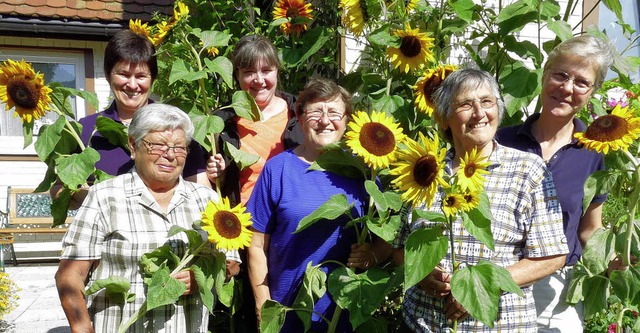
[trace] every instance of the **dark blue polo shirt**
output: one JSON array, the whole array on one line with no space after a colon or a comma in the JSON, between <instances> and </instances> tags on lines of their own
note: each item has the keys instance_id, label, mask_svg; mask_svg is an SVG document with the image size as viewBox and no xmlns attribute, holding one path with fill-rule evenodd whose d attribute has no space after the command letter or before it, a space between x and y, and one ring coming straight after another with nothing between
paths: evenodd
<instances>
[{"instance_id":1,"label":"dark blue polo shirt","mask_svg":"<svg viewBox=\"0 0 640 333\"><path fill-rule=\"evenodd\" d=\"M566 265L574 265L581 256L582 248L578 236L578 228L583 211L582 202L584 195L583 187L587 177L597 170L604 170L604 156L594 151L582 148L574 137L571 143L564 146L547 162L547 167L552 174L563 214L564 229L568 244L569 250L566 261ZM541 116L537 113L529 117L523 124L500 129L497 134L497 141L506 146L533 153L542 156L541 147L532 134L532 124ZM574 118L574 132L584 132L586 128L585 124L578 119ZM607 195L593 197L592 203L600 203L605 202Z\"/></svg>"},{"instance_id":2,"label":"dark blue polo shirt","mask_svg":"<svg viewBox=\"0 0 640 333\"><path fill-rule=\"evenodd\" d=\"M83 127L81 138L85 145L89 145L96 150L100 154L100 159L94 167L114 176L126 173L133 168L135 162L131 159L129 151L121 146L112 144L98 132L94 132L95 127L98 116L103 116L111 119L117 122L122 123L117 112L115 101L107 109L101 112L81 118L79 122ZM191 176L205 171L208 156L206 150L202 147L193 139L190 145L190 151L185 162L185 166L183 172L183 177ZM154 103L150 99L148 103Z\"/></svg>"}]
</instances>

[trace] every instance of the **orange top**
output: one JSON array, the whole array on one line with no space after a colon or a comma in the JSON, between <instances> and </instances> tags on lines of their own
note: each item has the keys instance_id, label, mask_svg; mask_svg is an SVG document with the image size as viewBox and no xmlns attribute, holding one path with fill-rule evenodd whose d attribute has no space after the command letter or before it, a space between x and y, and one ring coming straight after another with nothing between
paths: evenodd
<instances>
[{"instance_id":1,"label":"orange top","mask_svg":"<svg viewBox=\"0 0 640 333\"><path fill-rule=\"evenodd\" d=\"M286 109L263 122L255 122L238 116L237 126L240 139L240 150L246 153L259 156L259 160L254 164L240 171L240 180L241 202L246 204L250 196L259 175L263 168L266 161L271 157L276 155L284 150L284 144L282 141L282 136L285 130L288 120L288 113Z\"/></svg>"}]
</instances>

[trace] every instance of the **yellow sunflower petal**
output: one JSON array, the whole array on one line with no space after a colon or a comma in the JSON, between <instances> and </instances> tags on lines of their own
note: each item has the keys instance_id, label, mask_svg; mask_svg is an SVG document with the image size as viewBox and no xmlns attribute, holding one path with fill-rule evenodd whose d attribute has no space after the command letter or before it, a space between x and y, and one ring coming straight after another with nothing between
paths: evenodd
<instances>
[{"instance_id":1,"label":"yellow sunflower petal","mask_svg":"<svg viewBox=\"0 0 640 333\"><path fill-rule=\"evenodd\" d=\"M177 4L177 8L174 8L173 17L176 22L177 22L186 17L189 13L189 9L187 5L182 2L178 2Z\"/></svg>"},{"instance_id":2,"label":"yellow sunflower petal","mask_svg":"<svg viewBox=\"0 0 640 333\"><path fill-rule=\"evenodd\" d=\"M352 33L356 36L360 36L364 30L365 24L366 19L365 18L366 14L361 4L361 0L339 0L339 8L343 11L342 18L342 22L346 29Z\"/></svg>"},{"instance_id":3,"label":"yellow sunflower petal","mask_svg":"<svg viewBox=\"0 0 640 333\"><path fill-rule=\"evenodd\" d=\"M301 18L303 22L313 19L313 9L310 3L303 0L278 0L272 12L274 20L285 18L289 19L289 22L280 25L282 32L286 35L293 34L298 35L309 28L306 23L297 23Z\"/></svg>"},{"instance_id":4,"label":"yellow sunflower petal","mask_svg":"<svg viewBox=\"0 0 640 333\"><path fill-rule=\"evenodd\" d=\"M439 141L437 136L431 140L419 132L420 140L417 142L407 137L404 143L406 148L402 149L397 152L397 161L392 164L392 168L390 174L397 177L391 183L402 192L402 200L416 204L424 203L429 207L432 203L438 186L449 187L444 178L444 165L443 161L446 154L446 148L440 148Z\"/></svg>"},{"instance_id":5,"label":"yellow sunflower petal","mask_svg":"<svg viewBox=\"0 0 640 333\"><path fill-rule=\"evenodd\" d=\"M441 65L433 69L434 68L428 69L418 81L414 87L415 98L414 103L418 110L430 116L432 115L435 108L434 103L431 98L433 94L448 75L449 75L458 68L454 65Z\"/></svg>"},{"instance_id":6,"label":"yellow sunflower petal","mask_svg":"<svg viewBox=\"0 0 640 333\"><path fill-rule=\"evenodd\" d=\"M134 19L136 20L131 19L129 22L129 30L130 30L139 35L149 38L151 35L151 27L148 26L148 23L144 23L139 19Z\"/></svg>"},{"instance_id":7,"label":"yellow sunflower petal","mask_svg":"<svg viewBox=\"0 0 640 333\"><path fill-rule=\"evenodd\" d=\"M489 166L490 162L487 161L488 157L481 157L475 147L470 153L465 153L465 157L461 160L459 169L456 173L456 182L462 191L476 191L484 189L484 175L490 173L485 169Z\"/></svg>"},{"instance_id":8,"label":"yellow sunflower petal","mask_svg":"<svg viewBox=\"0 0 640 333\"><path fill-rule=\"evenodd\" d=\"M384 112L372 112L371 116L364 111L359 111L354 114L353 119L348 125L350 129L345 135L347 145L350 147L354 154L363 157L364 161L372 168L379 170L387 168L391 162L396 159L396 151L398 146L405 138L401 128L394 121L392 117L387 117Z\"/></svg>"},{"instance_id":9,"label":"yellow sunflower petal","mask_svg":"<svg viewBox=\"0 0 640 333\"><path fill-rule=\"evenodd\" d=\"M8 111L15 107L14 117L20 117L23 123L30 123L44 115L46 111L50 109L51 98L49 94L53 91L44 84L44 74L36 73L30 64L23 60L17 62L10 59L0 65L0 101L7 104L6 110Z\"/></svg>"},{"instance_id":10,"label":"yellow sunflower petal","mask_svg":"<svg viewBox=\"0 0 640 333\"><path fill-rule=\"evenodd\" d=\"M393 34L401 38L401 44L399 48L393 47L388 47L386 52L388 57L395 67L406 73L413 71L425 65L426 63L435 61L434 55L432 51L434 38L428 37L427 33L420 32L419 28L412 29L407 22L405 30L395 31Z\"/></svg>"},{"instance_id":11,"label":"yellow sunflower petal","mask_svg":"<svg viewBox=\"0 0 640 333\"><path fill-rule=\"evenodd\" d=\"M230 207L230 201L226 198L222 198L219 203L210 201L202 214L202 229L208 232L208 241L216 244L216 248L228 250L244 248L250 245L252 235L252 231L247 228L251 225L251 214L245 212L247 208L240 204L233 208Z\"/></svg>"},{"instance_id":12,"label":"yellow sunflower petal","mask_svg":"<svg viewBox=\"0 0 640 333\"><path fill-rule=\"evenodd\" d=\"M581 132L574 134L575 138L588 149L594 150L598 152L606 154L610 151L621 150L628 150L629 146L640 136L640 118L634 117L634 113L630 111L628 106L623 108L618 104L611 113L597 118L590 124L585 132Z\"/></svg>"}]
</instances>

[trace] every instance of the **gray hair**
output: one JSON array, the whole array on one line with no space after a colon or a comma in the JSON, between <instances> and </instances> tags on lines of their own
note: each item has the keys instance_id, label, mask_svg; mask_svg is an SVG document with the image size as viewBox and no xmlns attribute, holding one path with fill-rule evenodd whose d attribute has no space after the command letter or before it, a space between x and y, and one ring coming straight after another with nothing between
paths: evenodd
<instances>
[{"instance_id":1,"label":"gray hair","mask_svg":"<svg viewBox=\"0 0 640 333\"><path fill-rule=\"evenodd\" d=\"M185 133L187 144L188 146L192 139L194 128L189 116L183 111L175 106L159 103L153 103L145 106L139 109L135 112L129 127L128 132L129 137L133 138L136 144L139 145L142 139L147 135L152 132L169 130L182 129Z\"/></svg>"},{"instance_id":2,"label":"gray hair","mask_svg":"<svg viewBox=\"0 0 640 333\"><path fill-rule=\"evenodd\" d=\"M549 54L544 69L544 75L546 76L549 69L556 65L557 58L563 55L571 55L579 57L593 66L597 66L596 77L594 84L594 91L600 88L605 79L609 68L612 64L616 55L614 47L611 43L592 35L584 34L566 40L557 45Z\"/></svg>"},{"instance_id":3,"label":"gray hair","mask_svg":"<svg viewBox=\"0 0 640 333\"><path fill-rule=\"evenodd\" d=\"M505 111L505 107L498 83L494 77L488 72L472 68L466 68L454 71L448 76L445 79L435 92L433 98L435 106L434 118L439 126L445 139L452 143L452 135L450 129L443 131L443 126L445 121L451 118L453 113L452 106L453 97L462 92L476 89L484 84L488 84L496 101L498 109L498 122L501 121Z\"/></svg>"}]
</instances>

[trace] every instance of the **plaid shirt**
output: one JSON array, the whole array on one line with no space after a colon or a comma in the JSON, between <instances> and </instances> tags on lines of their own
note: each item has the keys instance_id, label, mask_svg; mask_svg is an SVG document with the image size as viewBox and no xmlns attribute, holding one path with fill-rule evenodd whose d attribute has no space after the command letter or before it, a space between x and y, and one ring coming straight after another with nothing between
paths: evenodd
<instances>
[{"instance_id":1,"label":"plaid shirt","mask_svg":"<svg viewBox=\"0 0 640 333\"><path fill-rule=\"evenodd\" d=\"M555 189L551 176L538 156L502 146L496 143L496 148L490 157L489 174L485 176L485 190L489 198L493 219L491 227L495 242L495 251L490 250L466 231L460 217L455 221L453 227L456 260L464 266L470 264L476 264L482 259L488 260L502 267L509 267L524 258L538 258L566 254L568 249L563 231L562 216ZM493 330L470 316L458 323L458 331L463 332L536 332L536 312L531 286L521 287L525 298L521 298L514 293L503 293L500 298L498 317ZM448 328L444 307L444 299L432 297L417 285L409 288L405 296L403 306L403 313L406 324L417 332L445 332ZM417 229L433 227L435 223L418 218L414 223L408 222L404 223L394 245L397 249L403 246L410 232ZM440 212L443 193L441 189L437 194L434 203L431 207L419 207L431 211ZM452 272L452 265L450 256L448 251L447 256L439 263L447 272ZM452 174L453 151L448 151L445 170L448 174ZM412 221L411 212L406 221Z\"/></svg>"},{"instance_id":2,"label":"plaid shirt","mask_svg":"<svg viewBox=\"0 0 640 333\"><path fill-rule=\"evenodd\" d=\"M92 186L87 197L63 240L64 251L60 259L83 260L98 260L99 264L91 275L89 283L111 276L119 276L127 278L131 283L130 293L135 293L135 301L122 306L108 300L103 291L87 297L89 312L96 332L115 332L124 316L127 321L145 300L146 289L138 265L139 260L142 255L168 243L179 257L183 254L187 240L182 233L167 239L168 231L174 224L190 229L194 221L199 220L209 200L215 200L217 196L213 190L190 182L185 181L181 178L165 214L146 187L134 169L130 172ZM157 308L147 313L145 317L132 325L128 332L207 332L208 320L209 315L198 294L181 297L176 304ZM239 254L235 251L226 255L228 259L240 261Z\"/></svg>"}]
</instances>

